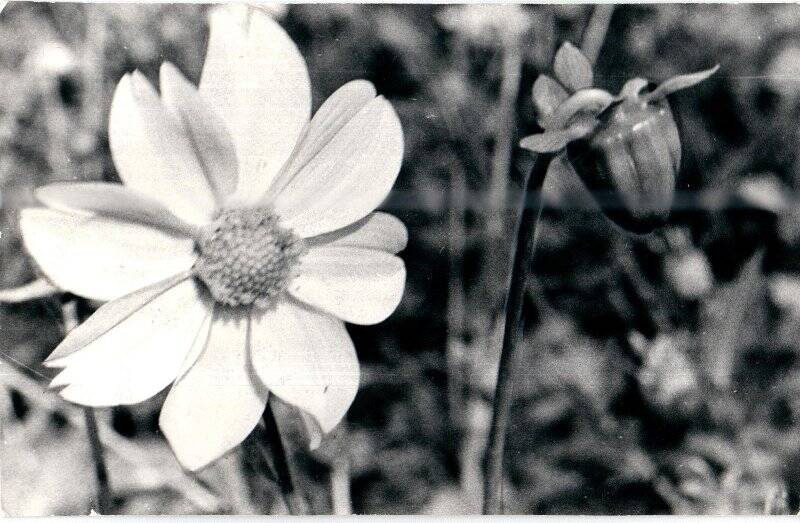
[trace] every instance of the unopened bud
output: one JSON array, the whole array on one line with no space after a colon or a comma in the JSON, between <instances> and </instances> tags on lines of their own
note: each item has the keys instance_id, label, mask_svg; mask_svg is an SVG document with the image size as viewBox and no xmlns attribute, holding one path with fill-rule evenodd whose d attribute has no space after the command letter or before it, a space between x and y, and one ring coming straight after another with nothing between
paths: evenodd
<instances>
[{"instance_id":1,"label":"unopened bud","mask_svg":"<svg viewBox=\"0 0 800 523\"><path fill-rule=\"evenodd\" d=\"M678 131L666 98L648 101L636 96L617 103L598 116L599 124L591 134L568 144L567 152L570 162L589 189L594 192L604 213L622 228L634 233L647 233L664 224L668 217L674 195L676 175L680 167L681 147Z\"/></svg>"}]
</instances>

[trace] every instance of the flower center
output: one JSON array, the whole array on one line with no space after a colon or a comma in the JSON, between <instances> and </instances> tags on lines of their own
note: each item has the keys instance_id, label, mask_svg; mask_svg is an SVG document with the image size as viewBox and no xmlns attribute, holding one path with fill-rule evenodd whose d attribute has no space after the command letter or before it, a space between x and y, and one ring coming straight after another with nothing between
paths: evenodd
<instances>
[{"instance_id":1,"label":"flower center","mask_svg":"<svg viewBox=\"0 0 800 523\"><path fill-rule=\"evenodd\" d=\"M194 267L196 276L204 283L216 301L229 306L253 305L264 310L272 307L284 293L299 259L305 252L305 243L290 230L280 227L277 216L268 208L222 210L216 220L203 231L196 244L200 255Z\"/></svg>"}]
</instances>

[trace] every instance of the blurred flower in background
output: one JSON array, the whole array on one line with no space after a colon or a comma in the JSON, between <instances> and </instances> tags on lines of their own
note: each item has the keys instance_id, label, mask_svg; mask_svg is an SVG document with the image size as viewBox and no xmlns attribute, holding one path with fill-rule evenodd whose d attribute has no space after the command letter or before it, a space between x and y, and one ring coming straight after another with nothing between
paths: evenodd
<instances>
[{"instance_id":1,"label":"blurred flower in background","mask_svg":"<svg viewBox=\"0 0 800 523\"><path fill-rule=\"evenodd\" d=\"M495 46L502 43L515 41L530 29L533 21L529 12L521 6L516 4L468 4L464 5L444 7L439 13L437 18L441 25L450 31L457 33L475 44L488 47Z\"/></svg>"}]
</instances>

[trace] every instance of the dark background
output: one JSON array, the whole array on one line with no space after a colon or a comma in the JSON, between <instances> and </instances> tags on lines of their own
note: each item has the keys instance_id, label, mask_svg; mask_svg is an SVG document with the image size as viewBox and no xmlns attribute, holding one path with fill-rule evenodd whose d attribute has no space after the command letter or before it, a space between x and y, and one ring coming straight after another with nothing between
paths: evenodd
<instances>
[{"instance_id":1,"label":"dark background","mask_svg":"<svg viewBox=\"0 0 800 523\"><path fill-rule=\"evenodd\" d=\"M729 514L797 511L800 504L800 249L798 122L800 103L800 8L793 5L625 5L616 10L595 71L596 84L615 93L629 77L642 76L655 81L721 64L718 74L670 99L682 133L683 159L675 210L668 226L646 237L628 237L591 208L580 185L566 183L543 217L535 268L525 306L528 322L508 441L506 508L511 513L582 514ZM495 147L506 27L512 22L527 25L512 144L535 129L530 89L539 72L548 72L554 51L564 39L579 43L592 8L579 5L528 6L490 18L469 17L456 6L295 5L279 16L309 64L315 107L347 80L370 79L398 110L407 141L403 169L386 207L409 227L407 291L398 311L381 326L350 328L362 362L363 384L345 422L317 452L294 449L302 489L315 512L332 512L331 486L349 491L355 513L470 513L479 510L480 469L496 364L497 328L493 328L507 276L509 227L493 239L484 232L492 215L484 205ZM193 5L90 5L11 3L0 16L0 286L12 288L37 276L20 245L17 209L32 202L32 188L58 179L117 180L107 144L107 117L114 85L125 72L139 68L155 83L160 62L173 61L193 82L199 78L207 38L206 7ZM0 307L0 337L3 417L2 502L10 515L86 514L95 494L82 413L44 389L49 372L39 364L62 338L61 297ZM140 405L101 411L118 513L253 513L283 510L248 450L230 456L193 479L183 474L156 428L162 395ZM533 158L515 146L507 180L512 197ZM80 303L84 315L97 304Z\"/></svg>"}]
</instances>

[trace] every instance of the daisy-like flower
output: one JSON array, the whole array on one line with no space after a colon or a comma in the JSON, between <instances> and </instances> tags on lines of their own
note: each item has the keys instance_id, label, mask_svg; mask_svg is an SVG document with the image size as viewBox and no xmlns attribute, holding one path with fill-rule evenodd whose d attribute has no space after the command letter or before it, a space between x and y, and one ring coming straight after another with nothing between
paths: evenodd
<instances>
[{"instance_id":1,"label":"daisy-like flower","mask_svg":"<svg viewBox=\"0 0 800 523\"><path fill-rule=\"evenodd\" d=\"M256 427L271 393L300 409L314 439L337 426L358 392L359 370L355 350L343 323L374 324L387 318L400 302L405 282L405 266L395 254L406 246L407 230L398 219L374 209L386 198L399 172L403 149L402 127L392 106L366 81L352 81L333 93L309 122L311 99L307 68L297 48L282 28L265 13L240 7L219 7L212 11L208 52L198 89L168 62L160 70L160 96L140 72L125 75L116 88L110 113L109 140L114 162L123 183L61 183L40 188L35 195L45 207L22 211L21 226L25 246L44 272L59 288L87 298L107 301L85 323L74 329L46 360L47 365L63 369L52 381L65 399L97 407L139 403L173 384L160 413L160 427L183 467L198 470L238 445Z\"/></svg>"}]
</instances>

